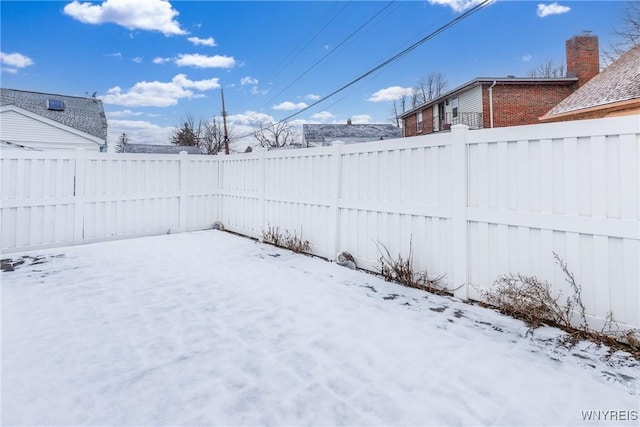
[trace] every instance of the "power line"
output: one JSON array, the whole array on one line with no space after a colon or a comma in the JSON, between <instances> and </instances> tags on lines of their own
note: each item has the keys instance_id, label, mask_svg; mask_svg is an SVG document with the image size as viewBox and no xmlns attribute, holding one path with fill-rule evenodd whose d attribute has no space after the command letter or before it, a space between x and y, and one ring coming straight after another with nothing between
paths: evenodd
<instances>
[{"instance_id":1,"label":"power line","mask_svg":"<svg viewBox=\"0 0 640 427\"><path fill-rule=\"evenodd\" d=\"M260 108L260 110L270 103L292 86L309 73L327 58L331 55L359 32L372 21L393 4L396 0L392 0L386 5L343 40L326 54L308 68L301 74L285 87L263 104Z\"/></svg>"},{"instance_id":2,"label":"power line","mask_svg":"<svg viewBox=\"0 0 640 427\"><path fill-rule=\"evenodd\" d=\"M297 56L302 52L329 27L329 26L344 10L348 6L348 2L344 2L346 3L326 22L326 24L311 37L304 46L292 51L290 55L287 57L291 59L282 61L282 65L275 74L275 75L268 80L274 79L289 65L290 65Z\"/></svg>"},{"instance_id":3,"label":"power line","mask_svg":"<svg viewBox=\"0 0 640 427\"><path fill-rule=\"evenodd\" d=\"M281 123L287 121L325 101L330 98L369 76L384 67L399 60L407 55L421 45L472 15L486 5L496 0L485 0L471 8L416 42L402 51L367 71L351 81L306 107L280 120L276 123ZM238 138L247 137L256 134L253 132Z\"/></svg>"},{"instance_id":4,"label":"power line","mask_svg":"<svg viewBox=\"0 0 640 427\"><path fill-rule=\"evenodd\" d=\"M463 20L480 9L480 8L495 0L484 0L483 2L475 6L449 22L402 51L366 72L353 80L308 106L281 120L281 121L286 121L319 104L329 98L371 75L380 69L392 63L397 61L407 55L419 46Z\"/></svg>"}]
</instances>

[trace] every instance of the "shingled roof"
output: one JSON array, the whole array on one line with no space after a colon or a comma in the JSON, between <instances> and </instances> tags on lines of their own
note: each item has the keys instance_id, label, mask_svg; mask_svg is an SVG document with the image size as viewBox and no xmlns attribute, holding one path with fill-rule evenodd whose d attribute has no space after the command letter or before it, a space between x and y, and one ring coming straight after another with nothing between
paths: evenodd
<instances>
[{"instance_id":1,"label":"shingled roof","mask_svg":"<svg viewBox=\"0 0 640 427\"><path fill-rule=\"evenodd\" d=\"M78 130L106 141L107 137L107 122L102 101L91 97L79 97L2 88L0 88L0 106L12 105ZM49 109L49 101L62 101L63 109Z\"/></svg>"},{"instance_id":2,"label":"shingled roof","mask_svg":"<svg viewBox=\"0 0 640 427\"><path fill-rule=\"evenodd\" d=\"M594 77L548 112L539 120L546 121L600 108L612 107L616 104L636 100L640 101L640 43L624 54L603 71Z\"/></svg>"},{"instance_id":3,"label":"shingled roof","mask_svg":"<svg viewBox=\"0 0 640 427\"><path fill-rule=\"evenodd\" d=\"M124 152L126 153L171 154L178 154L182 151L185 151L189 154L201 154L200 148L193 146L162 145L144 144L126 144L124 148Z\"/></svg>"},{"instance_id":4,"label":"shingled roof","mask_svg":"<svg viewBox=\"0 0 640 427\"><path fill-rule=\"evenodd\" d=\"M402 137L401 129L392 124L346 124L303 124L303 131L305 141L310 143L314 142L328 145L332 142L337 141L342 141L346 143L355 143L398 138Z\"/></svg>"}]
</instances>

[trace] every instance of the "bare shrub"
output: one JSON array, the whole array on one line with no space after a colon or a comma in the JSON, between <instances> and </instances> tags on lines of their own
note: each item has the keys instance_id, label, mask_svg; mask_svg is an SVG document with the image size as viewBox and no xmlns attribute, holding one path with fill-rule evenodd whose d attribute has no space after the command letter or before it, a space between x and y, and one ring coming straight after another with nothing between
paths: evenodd
<instances>
[{"instance_id":1,"label":"bare shrub","mask_svg":"<svg viewBox=\"0 0 640 427\"><path fill-rule=\"evenodd\" d=\"M537 327L549 322L566 327L570 327L570 318L567 318L566 311L558 302L560 296L553 298L551 286L547 281L541 281L534 276L529 276L508 274L500 276L495 280L490 290L483 292L483 296L488 304L495 306L503 313L522 320L532 327Z\"/></svg>"},{"instance_id":2,"label":"bare shrub","mask_svg":"<svg viewBox=\"0 0 640 427\"><path fill-rule=\"evenodd\" d=\"M282 247L281 241L282 243L282 235L278 227L268 226L267 230L262 230L262 238L264 242L272 245Z\"/></svg>"},{"instance_id":3,"label":"bare shrub","mask_svg":"<svg viewBox=\"0 0 640 427\"><path fill-rule=\"evenodd\" d=\"M442 293L445 289L439 284L444 276L430 277L426 269L424 272L416 271L413 266L413 257L411 239L410 241L409 255L405 258L400 254L395 258L391 256L389 251L386 246L380 243L376 244L380 255L379 261L380 265L380 272L386 281L391 281L399 283L405 286L419 289L435 293Z\"/></svg>"},{"instance_id":4,"label":"bare shrub","mask_svg":"<svg viewBox=\"0 0 640 427\"><path fill-rule=\"evenodd\" d=\"M564 300L564 304L560 303L562 296L561 292L554 298L551 283L543 281L534 276L527 276L520 274L511 274L499 276L494 282L491 290L482 293L488 303L498 308L501 312L523 320L530 326L535 327L548 323L585 332L589 330L586 318L586 311L581 296L581 286L576 283L573 273L569 271L567 263L555 252L553 252L554 259L565 275L565 281L569 284L572 293ZM573 327L573 321L577 317L580 322L578 327Z\"/></svg>"},{"instance_id":5,"label":"bare shrub","mask_svg":"<svg viewBox=\"0 0 640 427\"><path fill-rule=\"evenodd\" d=\"M554 297L550 283L531 276L509 274L498 277L494 282L491 289L482 293L487 303L494 306L503 313L526 322L530 327L534 328L547 324L560 327L569 333L561 343L572 345L583 339L606 344L612 348L619 347L621 343L632 349L632 353L636 358L640 358L640 333L639 329L614 330L615 321L611 310L607 315L603 327L600 331L590 330L586 317L586 310L581 297L582 289L575 279L566 262L557 253L553 252L554 259L564 274L565 280L570 286L571 294L564 300L561 293Z\"/></svg>"},{"instance_id":6,"label":"bare shrub","mask_svg":"<svg viewBox=\"0 0 640 427\"><path fill-rule=\"evenodd\" d=\"M586 318L586 311L581 296L582 290L581 286L576 283L573 273L569 271L567 263L555 252L553 252L554 261L559 265L565 276L565 280L570 286L573 292L571 296L567 297L565 305L565 311L564 315L568 319L570 324L577 310L577 315L580 319L580 326L577 328L585 332L589 330ZM610 311L611 319L613 315Z\"/></svg>"},{"instance_id":7,"label":"bare shrub","mask_svg":"<svg viewBox=\"0 0 640 427\"><path fill-rule=\"evenodd\" d=\"M303 240L302 237L298 237L295 233L291 234L286 229L283 243L284 247L293 251L297 253L305 253L309 252L310 248L310 244L307 240Z\"/></svg>"},{"instance_id":8,"label":"bare shrub","mask_svg":"<svg viewBox=\"0 0 640 427\"><path fill-rule=\"evenodd\" d=\"M308 241L297 236L295 232L292 234L287 230L285 230L284 234L280 231L278 227L269 226L267 230L263 230L262 234L262 238L265 243L271 244L279 247L283 247L298 253L306 253L310 251L310 245Z\"/></svg>"}]
</instances>

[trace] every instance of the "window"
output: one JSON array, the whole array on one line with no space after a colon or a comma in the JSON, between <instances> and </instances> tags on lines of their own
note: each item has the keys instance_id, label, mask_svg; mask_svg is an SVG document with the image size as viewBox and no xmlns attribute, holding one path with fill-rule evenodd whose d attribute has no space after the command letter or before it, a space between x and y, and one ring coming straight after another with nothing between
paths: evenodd
<instances>
[{"instance_id":1,"label":"window","mask_svg":"<svg viewBox=\"0 0 640 427\"><path fill-rule=\"evenodd\" d=\"M452 115L454 118L458 117L458 98L456 97L451 99L451 104L452 111Z\"/></svg>"},{"instance_id":2,"label":"window","mask_svg":"<svg viewBox=\"0 0 640 427\"><path fill-rule=\"evenodd\" d=\"M417 121L416 119L417 125L417 131L418 133L422 132L423 126L422 128L423 122L423 114L421 111L416 114Z\"/></svg>"},{"instance_id":3,"label":"window","mask_svg":"<svg viewBox=\"0 0 640 427\"><path fill-rule=\"evenodd\" d=\"M58 111L64 111L65 107L64 105L64 101L60 100L52 99L48 99L47 102L47 107L49 110Z\"/></svg>"}]
</instances>

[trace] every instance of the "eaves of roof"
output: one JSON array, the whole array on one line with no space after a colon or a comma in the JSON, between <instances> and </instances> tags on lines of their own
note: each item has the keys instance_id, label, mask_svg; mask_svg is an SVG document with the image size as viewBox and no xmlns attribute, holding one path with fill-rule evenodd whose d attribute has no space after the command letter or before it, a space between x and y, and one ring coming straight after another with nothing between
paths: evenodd
<instances>
[{"instance_id":1,"label":"eaves of roof","mask_svg":"<svg viewBox=\"0 0 640 427\"><path fill-rule=\"evenodd\" d=\"M498 83L496 84L509 85L558 84L564 84L569 85L578 81L578 77L552 78L540 78L518 77L499 77L494 78L490 77L478 77L453 89L440 96L418 106L400 115L400 118L403 119L415 113L438 103L446 99L479 85Z\"/></svg>"},{"instance_id":2,"label":"eaves of roof","mask_svg":"<svg viewBox=\"0 0 640 427\"><path fill-rule=\"evenodd\" d=\"M605 114L613 113L619 111L625 110L640 109L640 98L635 98L622 101L617 101L588 107L580 109L571 110L564 112L551 115L548 114L539 118L540 122L549 122L566 120L567 118L578 117L598 112L602 112Z\"/></svg>"}]
</instances>

